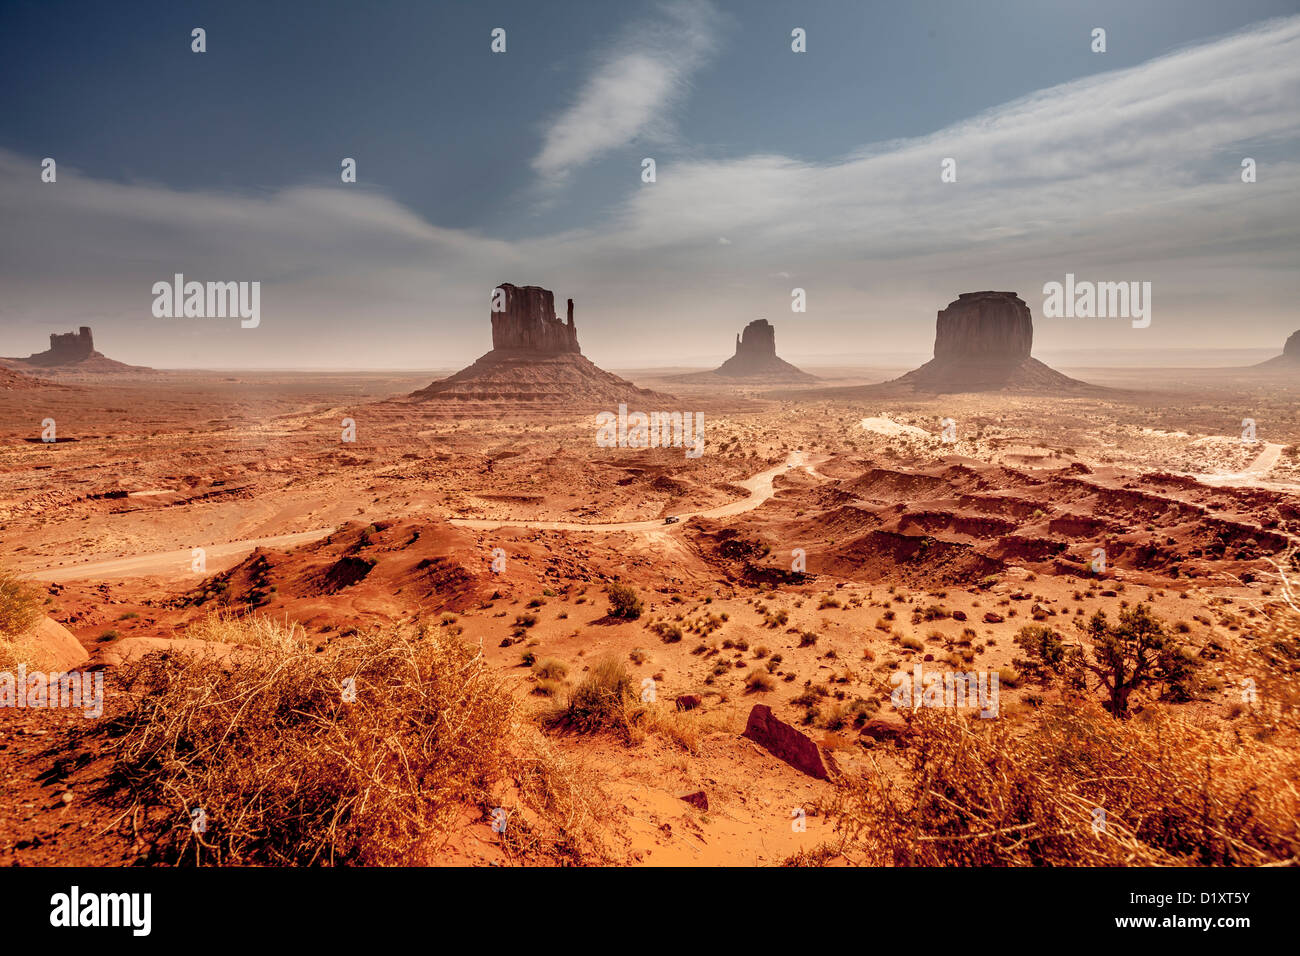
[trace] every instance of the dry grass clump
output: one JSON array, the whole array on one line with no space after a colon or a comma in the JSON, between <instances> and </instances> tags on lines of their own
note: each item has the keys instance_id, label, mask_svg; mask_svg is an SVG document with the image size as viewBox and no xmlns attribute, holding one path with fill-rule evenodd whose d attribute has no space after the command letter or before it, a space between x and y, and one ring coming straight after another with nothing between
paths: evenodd
<instances>
[{"instance_id":1,"label":"dry grass clump","mask_svg":"<svg viewBox=\"0 0 1300 956\"><path fill-rule=\"evenodd\" d=\"M21 663L31 663L29 656L18 640L29 632L41 617L41 599L36 590L4 569L0 569L0 669L8 670L16 667Z\"/></svg>"},{"instance_id":2,"label":"dry grass clump","mask_svg":"<svg viewBox=\"0 0 1300 956\"><path fill-rule=\"evenodd\" d=\"M259 614L240 615L232 611L222 610L213 613L189 625L185 632L184 637L219 643L240 644L270 651L283 651L307 649L309 641L307 632L300 623Z\"/></svg>"},{"instance_id":3,"label":"dry grass clump","mask_svg":"<svg viewBox=\"0 0 1300 956\"><path fill-rule=\"evenodd\" d=\"M642 699L637 681L618 658L606 657L596 663L573 690L565 704L542 715L542 725L555 732L608 733L630 745L639 743L651 735L663 737L689 753L697 753L703 736L723 728L717 721L697 711L679 711L673 700Z\"/></svg>"},{"instance_id":4,"label":"dry grass clump","mask_svg":"<svg viewBox=\"0 0 1300 956\"><path fill-rule=\"evenodd\" d=\"M604 859L589 832L597 797L583 776L553 754L543 738L518 718L514 699L476 650L437 630L363 633L319 655L291 639L296 632L244 617L212 626L215 640L261 646L260 652L237 655L151 654L123 671L123 682L135 698L130 709L104 725L115 760L108 789L125 801L123 814L159 862L232 865L427 864L445 843L499 806L508 812L510 823L498 838L506 852L517 857L584 862ZM201 807L206 816L206 833L193 833L190 814Z\"/></svg>"},{"instance_id":5,"label":"dry grass clump","mask_svg":"<svg viewBox=\"0 0 1300 956\"><path fill-rule=\"evenodd\" d=\"M872 865L971 866L1008 865L1256 865L1295 861L1300 851L1300 754L1294 749L1202 726L1182 716L1163 713L1130 721L1116 721L1093 703L1078 710L1054 709L1027 734L1015 735L1000 721L971 720L937 711L917 711L907 765L901 776L881 768L843 785L833 808L845 853L855 861Z\"/></svg>"}]
</instances>

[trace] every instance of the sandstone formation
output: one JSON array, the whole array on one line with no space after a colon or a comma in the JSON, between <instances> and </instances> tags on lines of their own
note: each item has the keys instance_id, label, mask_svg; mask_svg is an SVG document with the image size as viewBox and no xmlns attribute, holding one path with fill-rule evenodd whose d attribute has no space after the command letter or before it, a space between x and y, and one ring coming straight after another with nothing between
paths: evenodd
<instances>
[{"instance_id":1,"label":"sandstone formation","mask_svg":"<svg viewBox=\"0 0 1300 956\"><path fill-rule=\"evenodd\" d=\"M1059 373L1031 357L1033 334L1031 313L1025 302L1013 292L984 292L964 293L937 314L934 359L895 381L897 385L912 386L918 391L951 392L1026 389L1072 390L1086 385Z\"/></svg>"},{"instance_id":2,"label":"sandstone formation","mask_svg":"<svg viewBox=\"0 0 1300 956\"><path fill-rule=\"evenodd\" d=\"M145 367L131 366L108 358L94 348L92 328L82 326L77 332L59 333L50 333L50 349L22 358L12 358L0 360L8 368L22 372L47 372L52 373L75 372L97 373L148 372L153 371Z\"/></svg>"},{"instance_id":3,"label":"sandstone formation","mask_svg":"<svg viewBox=\"0 0 1300 956\"><path fill-rule=\"evenodd\" d=\"M830 775L817 745L803 733L776 717L769 706L760 704L754 706L749 715L743 736L754 741L777 757L804 773L819 779L829 779Z\"/></svg>"},{"instance_id":4,"label":"sandstone formation","mask_svg":"<svg viewBox=\"0 0 1300 956\"><path fill-rule=\"evenodd\" d=\"M50 617L41 617L28 633L17 638L14 643L19 658L27 662L29 669L50 672L63 672L79 667L89 659L89 655L82 645L69 630Z\"/></svg>"},{"instance_id":5,"label":"sandstone formation","mask_svg":"<svg viewBox=\"0 0 1300 956\"><path fill-rule=\"evenodd\" d=\"M1014 293L985 291L973 293L964 293L937 314L934 360L949 362L1004 364L1019 364L1030 357L1033 335L1032 320L1028 306Z\"/></svg>"},{"instance_id":6,"label":"sandstone formation","mask_svg":"<svg viewBox=\"0 0 1300 956\"><path fill-rule=\"evenodd\" d=\"M764 383L781 383L812 382L818 379L776 356L774 327L765 319L758 319L749 323L741 334L737 335L734 355L718 368L709 372L695 373L673 377L672 381L690 382L721 381L725 380Z\"/></svg>"},{"instance_id":7,"label":"sandstone formation","mask_svg":"<svg viewBox=\"0 0 1300 956\"><path fill-rule=\"evenodd\" d=\"M76 333L50 333L50 348L45 352L35 354L24 360L30 364L44 366L65 365L83 361L95 353L92 332L89 327L80 327Z\"/></svg>"},{"instance_id":8,"label":"sandstone formation","mask_svg":"<svg viewBox=\"0 0 1300 956\"><path fill-rule=\"evenodd\" d=\"M568 300L565 321L555 316L553 292L536 286L519 287L504 282L494 290L491 316L493 348L472 364L446 379L439 380L407 397L410 401L455 406L458 412L534 406L613 409L621 402L645 410L673 399L669 396L642 388L601 369L581 354L576 331L573 299Z\"/></svg>"},{"instance_id":9,"label":"sandstone formation","mask_svg":"<svg viewBox=\"0 0 1300 956\"><path fill-rule=\"evenodd\" d=\"M1286 340L1282 354L1259 364L1254 367L1265 368L1291 368L1300 367L1300 331L1295 331Z\"/></svg>"},{"instance_id":10,"label":"sandstone formation","mask_svg":"<svg viewBox=\"0 0 1300 956\"><path fill-rule=\"evenodd\" d=\"M573 300L569 298L567 306L567 322L562 322L556 317L553 292L536 286L517 287L509 283L498 285L504 307L492 312L492 337L494 350L520 350L535 354L580 353L574 322Z\"/></svg>"},{"instance_id":11,"label":"sandstone formation","mask_svg":"<svg viewBox=\"0 0 1300 956\"><path fill-rule=\"evenodd\" d=\"M934 357L924 365L896 379L877 385L799 393L802 397L825 398L885 397L893 395L999 391L1048 392L1055 395L1097 392L1102 390L1067 376L1031 357L1033 330L1031 313L1025 302L1014 292L985 291L963 294L937 313ZM773 393L772 397L790 397Z\"/></svg>"}]
</instances>

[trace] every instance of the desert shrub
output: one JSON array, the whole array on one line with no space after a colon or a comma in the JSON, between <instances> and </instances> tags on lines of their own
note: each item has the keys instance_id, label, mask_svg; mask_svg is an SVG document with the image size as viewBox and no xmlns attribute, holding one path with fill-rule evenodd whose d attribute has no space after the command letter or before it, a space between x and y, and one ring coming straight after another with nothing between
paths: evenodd
<instances>
[{"instance_id":1,"label":"desert shrub","mask_svg":"<svg viewBox=\"0 0 1300 956\"><path fill-rule=\"evenodd\" d=\"M547 721L553 726L584 733L607 731L626 734L631 721L630 711L635 699L635 681L621 661L611 656L596 662L574 689L565 707Z\"/></svg>"},{"instance_id":2,"label":"desert shrub","mask_svg":"<svg viewBox=\"0 0 1300 956\"><path fill-rule=\"evenodd\" d=\"M35 588L8 572L0 568L0 640L11 640L24 634L34 626L41 615L41 599Z\"/></svg>"},{"instance_id":3,"label":"desert shrub","mask_svg":"<svg viewBox=\"0 0 1300 956\"><path fill-rule=\"evenodd\" d=\"M568 675L568 666L563 662L553 658L547 658L536 664L534 668L534 674L540 679L562 680Z\"/></svg>"},{"instance_id":4,"label":"desert shrub","mask_svg":"<svg viewBox=\"0 0 1300 956\"><path fill-rule=\"evenodd\" d=\"M607 612L610 616L633 620L639 618L643 610L643 604L632 587L614 581L605 589L611 603Z\"/></svg>"},{"instance_id":5,"label":"desert shrub","mask_svg":"<svg viewBox=\"0 0 1300 956\"><path fill-rule=\"evenodd\" d=\"M878 765L862 777L845 777L832 808L845 856L862 865L980 866L1001 865L1256 865L1289 861L1300 852L1300 797L1293 784L1300 775L1300 755L1293 746L1277 746L1165 713L1130 721L1114 721L1095 702L1054 708L1026 734L998 721L981 721L935 710L915 712L903 775Z\"/></svg>"},{"instance_id":6,"label":"desert shrub","mask_svg":"<svg viewBox=\"0 0 1300 956\"><path fill-rule=\"evenodd\" d=\"M278 619L265 614L239 614L229 610L222 610L210 614L190 624L184 632L183 637L219 643L236 644L271 651L286 651L304 649L308 646L308 634L301 625L286 618Z\"/></svg>"},{"instance_id":7,"label":"desert shrub","mask_svg":"<svg viewBox=\"0 0 1300 956\"><path fill-rule=\"evenodd\" d=\"M12 669L20 663L38 663L19 639L29 633L41 617L41 598L35 588L0 568L0 669Z\"/></svg>"},{"instance_id":8,"label":"desert shrub","mask_svg":"<svg viewBox=\"0 0 1300 956\"><path fill-rule=\"evenodd\" d=\"M500 843L513 856L572 861L604 857L588 832L599 803L594 791L516 714L516 701L477 651L438 631L363 632L321 654L290 644L234 654L154 653L123 669L121 676L130 704L98 727L114 760L106 790L147 846L153 862L230 865L425 864L448 838L463 831L466 809L520 808ZM222 636L227 643L255 644L257 622L229 621ZM193 833L190 814L195 807L205 810L207 832ZM355 681L356 699L346 703L340 691L348 677Z\"/></svg>"},{"instance_id":9,"label":"desert shrub","mask_svg":"<svg viewBox=\"0 0 1300 956\"><path fill-rule=\"evenodd\" d=\"M745 677L745 684L748 691L753 692L767 692L775 689L775 682L766 671L758 669L754 669Z\"/></svg>"},{"instance_id":10,"label":"desert shrub","mask_svg":"<svg viewBox=\"0 0 1300 956\"><path fill-rule=\"evenodd\" d=\"M657 621L649 626L651 630L659 636L664 643L675 643L680 642L683 638L683 632L680 626L667 621Z\"/></svg>"}]
</instances>

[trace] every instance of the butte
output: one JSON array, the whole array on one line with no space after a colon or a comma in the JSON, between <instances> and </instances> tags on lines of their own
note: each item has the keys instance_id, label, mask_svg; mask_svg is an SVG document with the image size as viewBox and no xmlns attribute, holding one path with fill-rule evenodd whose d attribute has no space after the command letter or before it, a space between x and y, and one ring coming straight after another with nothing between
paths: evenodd
<instances>
[{"instance_id":1,"label":"butte","mask_svg":"<svg viewBox=\"0 0 1300 956\"><path fill-rule=\"evenodd\" d=\"M774 327L765 319L756 319L748 324L741 334L737 335L734 355L715 370L675 376L668 381L687 383L715 382L720 383L773 384L811 382L818 381L816 377L779 358L776 353Z\"/></svg>"},{"instance_id":2,"label":"butte","mask_svg":"<svg viewBox=\"0 0 1300 956\"><path fill-rule=\"evenodd\" d=\"M518 287L505 282L497 287L491 319L493 348L468 367L409 395L405 401L453 407L457 412L492 411L497 409L534 408L613 409L620 403L643 407L648 403L670 401L671 396L641 388L595 365L581 354L574 319L573 299L568 299L567 318L563 322L556 316L552 291L534 286Z\"/></svg>"}]
</instances>

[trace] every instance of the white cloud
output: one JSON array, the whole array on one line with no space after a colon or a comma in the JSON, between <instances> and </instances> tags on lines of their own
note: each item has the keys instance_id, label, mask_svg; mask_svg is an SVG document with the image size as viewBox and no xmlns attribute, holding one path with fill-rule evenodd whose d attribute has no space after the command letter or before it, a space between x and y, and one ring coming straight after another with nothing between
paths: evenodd
<instances>
[{"instance_id":1,"label":"white cloud","mask_svg":"<svg viewBox=\"0 0 1300 956\"><path fill-rule=\"evenodd\" d=\"M756 316L775 321L781 350L794 356L930 348L935 312L962 291L993 288L1018 290L1034 311L1038 345L1056 348L1279 344L1298 326L1295 264L1300 255L1300 127L1300 17L1292 17L1123 70L1047 89L923 137L873 144L845 157L817 163L770 154L706 161L677 159L652 189L634 188L602 223L512 242L436 227L377 191L356 187L297 188L266 196L204 193L95 181L61 166L57 185L39 182L39 160L0 152L0 284L0 354L26 354L60 328L106 323L130 348L104 348L112 356L148 364L456 366L488 349L487 296L497 282L542 284L575 301L583 351L610 366L729 354L735 332ZM151 320L149 285L178 271L199 279L263 280L263 324L257 332ZM1153 281L1152 328L1045 321L1039 315L1042 284L1070 271L1082 278ZM809 313L789 313L791 284L808 290ZM1240 157L1259 159L1259 182L1240 182ZM940 183L940 159L957 158L958 182Z\"/></svg>"},{"instance_id":2,"label":"white cloud","mask_svg":"<svg viewBox=\"0 0 1300 956\"><path fill-rule=\"evenodd\" d=\"M676 0L661 6L661 17L637 24L599 61L569 107L547 123L542 149L531 165L548 185L561 181L573 170L612 150L629 145L648 130L665 136L668 127L667 113L686 91L690 76L714 47L718 18L712 6L703 0Z\"/></svg>"}]
</instances>

